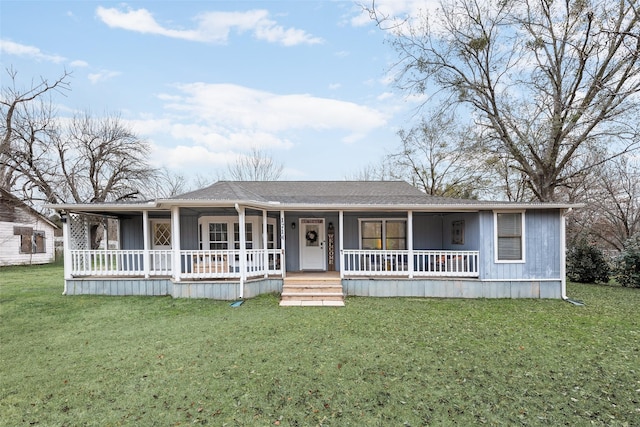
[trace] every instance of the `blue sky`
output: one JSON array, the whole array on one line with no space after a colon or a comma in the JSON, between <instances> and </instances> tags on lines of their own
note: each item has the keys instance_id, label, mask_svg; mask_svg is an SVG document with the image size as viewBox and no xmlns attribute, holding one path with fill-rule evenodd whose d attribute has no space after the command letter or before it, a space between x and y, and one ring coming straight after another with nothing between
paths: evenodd
<instances>
[{"instance_id":1,"label":"blue sky","mask_svg":"<svg viewBox=\"0 0 640 427\"><path fill-rule=\"evenodd\" d=\"M385 34L373 24L355 1L150 1L144 2L3 0L0 4L0 56L3 86L7 81L6 67L17 69L19 84L26 86L40 77L55 79L65 70L72 72L70 93L55 98L61 116L88 109L94 117L106 113L118 113L138 135L152 143L152 163L188 176L217 176L225 171L228 164L254 148L262 150L284 165L283 179L298 180L343 179L376 162L399 145L397 130L411 126L421 99L412 98L392 87L391 65L398 58L390 46L384 43ZM398 14L415 6L415 1L388 0L386 7Z\"/></svg>"}]
</instances>

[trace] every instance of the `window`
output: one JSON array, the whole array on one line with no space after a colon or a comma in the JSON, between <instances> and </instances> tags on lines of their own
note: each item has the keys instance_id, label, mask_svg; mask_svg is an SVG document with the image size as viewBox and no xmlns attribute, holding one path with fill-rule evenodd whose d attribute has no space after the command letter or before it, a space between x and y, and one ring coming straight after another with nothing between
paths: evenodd
<instances>
[{"instance_id":1,"label":"window","mask_svg":"<svg viewBox=\"0 0 640 427\"><path fill-rule=\"evenodd\" d=\"M236 250L240 250L240 238L238 216L201 216L198 221L199 226L200 250L226 250L231 249ZM246 244L245 249L258 249L263 247L262 218L253 216L246 218L245 227L245 234ZM276 220L272 218L267 218L267 248L276 248L277 229L276 228Z\"/></svg>"},{"instance_id":2,"label":"window","mask_svg":"<svg viewBox=\"0 0 640 427\"><path fill-rule=\"evenodd\" d=\"M275 224L269 224L268 222L267 227L267 247L268 249L272 249L276 248L275 241Z\"/></svg>"},{"instance_id":3,"label":"window","mask_svg":"<svg viewBox=\"0 0 640 427\"><path fill-rule=\"evenodd\" d=\"M378 250L402 250L406 249L406 220L361 220L361 249Z\"/></svg>"},{"instance_id":4,"label":"window","mask_svg":"<svg viewBox=\"0 0 640 427\"><path fill-rule=\"evenodd\" d=\"M248 221L245 225L245 229L246 249L253 249L253 224ZM234 223L234 249L240 249L240 242L239 223Z\"/></svg>"},{"instance_id":5,"label":"window","mask_svg":"<svg viewBox=\"0 0 640 427\"><path fill-rule=\"evenodd\" d=\"M228 249L228 238L227 223L209 223L209 249L214 250L223 250Z\"/></svg>"},{"instance_id":6,"label":"window","mask_svg":"<svg viewBox=\"0 0 640 427\"><path fill-rule=\"evenodd\" d=\"M27 254L46 253L45 236L46 236L44 231L35 231L30 227L14 227L14 235L20 235L20 253Z\"/></svg>"},{"instance_id":7,"label":"window","mask_svg":"<svg viewBox=\"0 0 640 427\"><path fill-rule=\"evenodd\" d=\"M171 226L170 222L153 222L153 247L165 246L170 247L171 245Z\"/></svg>"},{"instance_id":8,"label":"window","mask_svg":"<svg viewBox=\"0 0 640 427\"><path fill-rule=\"evenodd\" d=\"M495 212L496 236L496 257L497 261L509 262L512 261L524 261L524 212Z\"/></svg>"}]
</instances>

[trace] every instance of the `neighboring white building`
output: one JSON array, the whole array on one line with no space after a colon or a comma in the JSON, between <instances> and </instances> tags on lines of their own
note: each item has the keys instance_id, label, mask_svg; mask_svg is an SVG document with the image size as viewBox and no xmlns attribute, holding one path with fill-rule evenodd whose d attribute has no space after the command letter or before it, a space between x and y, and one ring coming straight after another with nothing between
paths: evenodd
<instances>
[{"instance_id":1,"label":"neighboring white building","mask_svg":"<svg viewBox=\"0 0 640 427\"><path fill-rule=\"evenodd\" d=\"M54 235L58 227L52 222L7 191L0 189L0 266L30 264L43 264L55 261Z\"/></svg>"}]
</instances>

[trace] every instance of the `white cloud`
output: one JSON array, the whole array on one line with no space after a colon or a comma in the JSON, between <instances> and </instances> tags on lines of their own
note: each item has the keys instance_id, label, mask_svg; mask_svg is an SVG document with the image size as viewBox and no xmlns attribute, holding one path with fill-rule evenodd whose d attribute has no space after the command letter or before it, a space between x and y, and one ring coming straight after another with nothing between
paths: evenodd
<instances>
[{"instance_id":1,"label":"white cloud","mask_svg":"<svg viewBox=\"0 0 640 427\"><path fill-rule=\"evenodd\" d=\"M425 14L429 15L436 11L440 6L440 0L375 0L375 7L378 19L388 19L387 24L383 24L382 27L395 27L402 24L408 20ZM369 25L375 22L372 18L368 11L361 9L351 18L351 25L357 27ZM364 4L368 7L371 6L370 2Z\"/></svg>"},{"instance_id":2,"label":"white cloud","mask_svg":"<svg viewBox=\"0 0 640 427\"><path fill-rule=\"evenodd\" d=\"M281 95L230 84L193 83L177 85L177 94L159 94L158 98L163 102L166 113L162 118L145 117L131 122L133 128L141 137L155 141L154 157L161 163L171 168L197 170L216 164L227 163L254 147L272 152L285 152L306 141L330 138L326 142L341 141L347 143L361 141L373 132L387 125L387 116L378 110L351 102L315 97L305 94ZM161 142L178 148L161 148Z\"/></svg>"},{"instance_id":3,"label":"white cloud","mask_svg":"<svg viewBox=\"0 0 640 427\"><path fill-rule=\"evenodd\" d=\"M71 61L69 65L73 67L84 68L89 66L89 65L86 61L80 60L73 60L75 61Z\"/></svg>"},{"instance_id":4,"label":"white cloud","mask_svg":"<svg viewBox=\"0 0 640 427\"><path fill-rule=\"evenodd\" d=\"M102 70L102 71L95 73L89 73L88 78L92 84L97 84L97 83L105 81L121 75L121 72L106 70Z\"/></svg>"},{"instance_id":5,"label":"white cloud","mask_svg":"<svg viewBox=\"0 0 640 427\"><path fill-rule=\"evenodd\" d=\"M39 48L18 43L13 42L5 39L0 39L0 53L8 55L12 55L32 58L38 61L43 61L57 63L61 63L67 59L58 55L54 55L43 53Z\"/></svg>"},{"instance_id":6,"label":"white cloud","mask_svg":"<svg viewBox=\"0 0 640 427\"><path fill-rule=\"evenodd\" d=\"M198 25L193 29L174 29L168 28L158 23L151 13L145 9L133 9L129 8L123 11L116 8L107 8L100 6L96 11L99 18L110 27L123 29L148 34L153 34L192 41L214 43L226 43L232 30L239 33L252 32L257 39L289 46L304 44L315 44L324 42L321 38L314 37L302 30L293 28L285 28L269 18L269 12L265 10L251 10L244 12L207 12L194 17Z\"/></svg>"},{"instance_id":7,"label":"white cloud","mask_svg":"<svg viewBox=\"0 0 640 427\"><path fill-rule=\"evenodd\" d=\"M174 101L165 106L170 109L195 115L205 122L217 124L232 128L251 129L268 132L279 132L297 129L330 130L342 130L349 133L359 134L368 132L386 123L386 117L378 111L368 107L345 101L314 97L306 94L281 95L230 84L217 84L191 83L177 86L184 94L178 102Z\"/></svg>"}]
</instances>

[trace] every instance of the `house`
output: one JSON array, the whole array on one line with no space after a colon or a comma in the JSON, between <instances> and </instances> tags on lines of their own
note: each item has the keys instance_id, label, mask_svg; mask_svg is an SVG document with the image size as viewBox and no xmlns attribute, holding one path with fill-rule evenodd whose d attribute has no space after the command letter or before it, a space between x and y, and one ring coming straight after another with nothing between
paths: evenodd
<instances>
[{"instance_id":1,"label":"house","mask_svg":"<svg viewBox=\"0 0 640 427\"><path fill-rule=\"evenodd\" d=\"M486 298L565 298L565 216L575 205L560 203L512 203L454 199L429 196L405 182L294 181L252 182L221 181L202 189L171 198L144 202L52 205L63 216L65 243L65 294L158 295L235 300L272 292L282 292L282 305L343 305L343 295L386 297L393 296ZM86 223L90 217L118 220L120 241L118 249L90 249Z\"/></svg>"},{"instance_id":2,"label":"house","mask_svg":"<svg viewBox=\"0 0 640 427\"><path fill-rule=\"evenodd\" d=\"M54 235L59 228L58 226L6 190L0 188L0 266L27 264L39 264L50 263L55 260Z\"/></svg>"}]
</instances>

